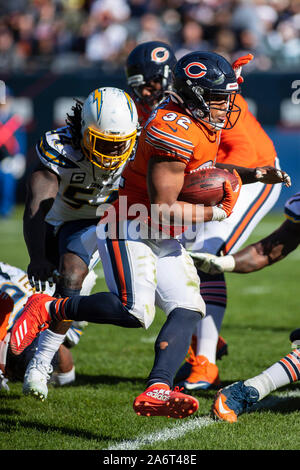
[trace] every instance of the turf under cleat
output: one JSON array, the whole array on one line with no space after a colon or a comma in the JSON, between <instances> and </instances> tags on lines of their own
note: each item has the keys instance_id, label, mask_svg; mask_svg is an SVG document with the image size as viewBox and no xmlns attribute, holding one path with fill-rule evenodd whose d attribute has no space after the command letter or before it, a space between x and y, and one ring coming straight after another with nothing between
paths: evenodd
<instances>
[{"instance_id":1,"label":"turf under cleat","mask_svg":"<svg viewBox=\"0 0 300 470\"><path fill-rule=\"evenodd\" d=\"M182 419L191 415L197 411L199 406L198 400L193 397L180 392L178 386L172 391L167 384L156 383L149 387L140 395L136 398L133 404L134 411L139 415L144 416L165 416L165 417Z\"/></svg>"},{"instance_id":2,"label":"turf under cleat","mask_svg":"<svg viewBox=\"0 0 300 470\"><path fill-rule=\"evenodd\" d=\"M34 294L28 298L22 313L15 323L12 330L10 343L10 347L13 354L18 355L22 353L26 347L30 345L37 335L42 331L48 327L51 321L51 317L45 307L45 303L56 299L45 294Z\"/></svg>"},{"instance_id":3,"label":"turf under cleat","mask_svg":"<svg viewBox=\"0 0 300 470\"><path fill-rule=\"evenodd\" d=\"M184 381L179 384L181 386L186 390L205 390L217 387L220 383L219 374L217 365L209 362L205 356L195 356L192 364L190 374Z\"/></svg>"},{"instance_id":4,"label":"turf under cleat","mask_svg":"<svg viewBox=\"0 0 300 470\"><path fill-rule=\"evenodd\" d=\"M41 361L34 358L28 364L24 377L23 390L24 395L31 395L43 401L47 398L48 392L47 382L49 381L53 368L51 365L45 364Z\"/></svg>"},{"instance_id":5,"label":"turf under cleat","mask_svg":"<svg viewBox=\"0 0 300 470\"><path fill-rule=\"evenodd\" d=\"M232 384L218 391L212 407L212 414L215 419L231 422L236 422L238 415L249 410L250 407L258 401L259 395L257 389L251 386L245 386L243 380Z\"/></svg>"}]
</instances>

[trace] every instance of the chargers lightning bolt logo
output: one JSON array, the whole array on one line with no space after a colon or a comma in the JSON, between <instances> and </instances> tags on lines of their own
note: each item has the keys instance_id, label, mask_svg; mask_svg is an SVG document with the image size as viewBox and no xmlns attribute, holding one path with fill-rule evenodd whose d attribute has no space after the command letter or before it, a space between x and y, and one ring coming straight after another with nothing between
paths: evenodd
<instances>
[{"instance_id":1,"label":"chargers lightning bolt logo","mask_svg":"<svg viewBox=\"0 0 300 470\"><path fill-rule=\"evenodd\" d=\"M102 91L100 89L96 89L94 92L94 98L93 102L96 102L97 104L97 120L99 120L101 112L102 104L103 100L102 95Z\"/></svg>"}]
</instances>

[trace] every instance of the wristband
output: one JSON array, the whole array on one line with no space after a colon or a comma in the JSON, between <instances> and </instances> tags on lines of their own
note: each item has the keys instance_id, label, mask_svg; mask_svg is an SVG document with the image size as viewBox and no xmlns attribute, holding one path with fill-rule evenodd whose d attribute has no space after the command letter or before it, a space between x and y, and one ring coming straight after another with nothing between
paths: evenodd
<instances>
[{"instance_id":1,"label":"wristband","mask_svg":"<svg viewBox=\"0 0 300 470\"><path fill-rule=\"evenodd\" d=\"M231 255L227 255L222 257L217 258L217 262L216 264L222 268L222 272L231 272L234 270L235 266L235 260L233 256Z\"/></svg>"},{"instance_id":2,"label":"wristband","mask_svg":"<svg viewBox=\"0 0 300 470\"><path fill-rule=\"evenodd\" d=\"M220 207L214 206L212 208L212 213L213 213L211 221L220 221L224 220L227 216L226 212L222 209Z\"/></svg>"}]
</instances>

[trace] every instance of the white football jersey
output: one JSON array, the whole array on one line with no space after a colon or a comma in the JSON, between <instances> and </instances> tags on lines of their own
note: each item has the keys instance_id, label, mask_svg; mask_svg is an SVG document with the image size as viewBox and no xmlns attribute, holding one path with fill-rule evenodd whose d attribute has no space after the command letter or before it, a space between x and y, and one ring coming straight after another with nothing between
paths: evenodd
<instances>
[{"instance_id":1,"label":"white football jersey","mask_svg":"<svg viewBox=\"0 0 300 470\"><path fill-rule=\"evenodd\" d=\"M8 329L10 329L14 322L16 318L20 315L21 311L29 296L34 295L34 290L31 286L28 279L27 274L22 270L18 268L2 262L0 262L0 292L5 292L11 296L14 302L14 308L10 316L8 325ZM50 295L53 295L55 289L54 287L50 288L49 285L45 292Z\"/></svg>"},{"instance_id":2,"label":"white football jersey","mask_svg":"<svg viewBox=\"0 0 300 470\"><path fill-rule=\"evenodd\" d=\"M287 219L295 223L300 223L300 192L299 192L295 194L289 199L288 199L286 203L285 202L284 212Z\"/></svg>"},{"instance_id":3,"label":"white football jersey","mask_svg":"<svg viewBox=\"0 0 300 470\"><path fill-rule=\"evenodd\" d=\"M50 225L58 226L67 221L82 219L93 219L97 218L97 207L103 203L112 203L118 196L119 181L124 165L114 171L105 171L92 164L84 155L80 149L74 149L71 144L71 135L69 127L66 126L52 131L46 132L41 138L36 148L39 157L42 163L59 177L59 186L58 193L52 207L46 216L46 220Z\"/></svg>"}]
</instances>

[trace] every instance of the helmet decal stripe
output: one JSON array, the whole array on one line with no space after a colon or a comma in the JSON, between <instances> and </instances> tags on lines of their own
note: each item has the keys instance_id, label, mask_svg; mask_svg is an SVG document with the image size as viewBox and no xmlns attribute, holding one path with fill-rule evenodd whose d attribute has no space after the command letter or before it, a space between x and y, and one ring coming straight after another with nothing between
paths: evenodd
<instances>
[{"instance_id":1,"label":"helmet decal stripe","mask_svg":"<svg viewBox=\"0 0 300 470\"><path fill-rule=\"evenodd\" d=\"M124 94L127 101L128 107L130 111L131 117L133 120L133 112L132 101L128 94L125 91Z\"/></svg>"},{"instance_id":2,"label":"helmet decal stripe","mask_svg":"<svg viewBox=\"0 0 300 470\"><path fill-rule=\"evenodd\" d=\"M188 77L193 78L200 78L206 75L207 69L205 65L200 62L191 62L185 67L184 68L185 73ZM197 69L197 72L192 72L190 69L193 67Z\"/></svg>"},{"instance_id":3,"label":"helmet decal stripe","mask_svg":"<svg viewBox=\"0 0 300 470\"><path fill-rule=\"evenodd\" d=\"M167 60L168 60L170 54L168 50L164 47L158 47L154 49L153 49L151 53L151 60L157 62L164 62ZM163 53L163 55L159 54L162 53Z\"/></svg>"},{"instance_id":4,"label":"helmet decal stripe","mask_svg":"<svg viewBox=\"0 0 300 470\"><path fill-rule=\"evenodd\" d=\"M99 120L101 112L102 104L102 93L101 89L96 89L94 92L94 101L92 102L97 102L97 120Z\"/></svg>"}]
</instances>

